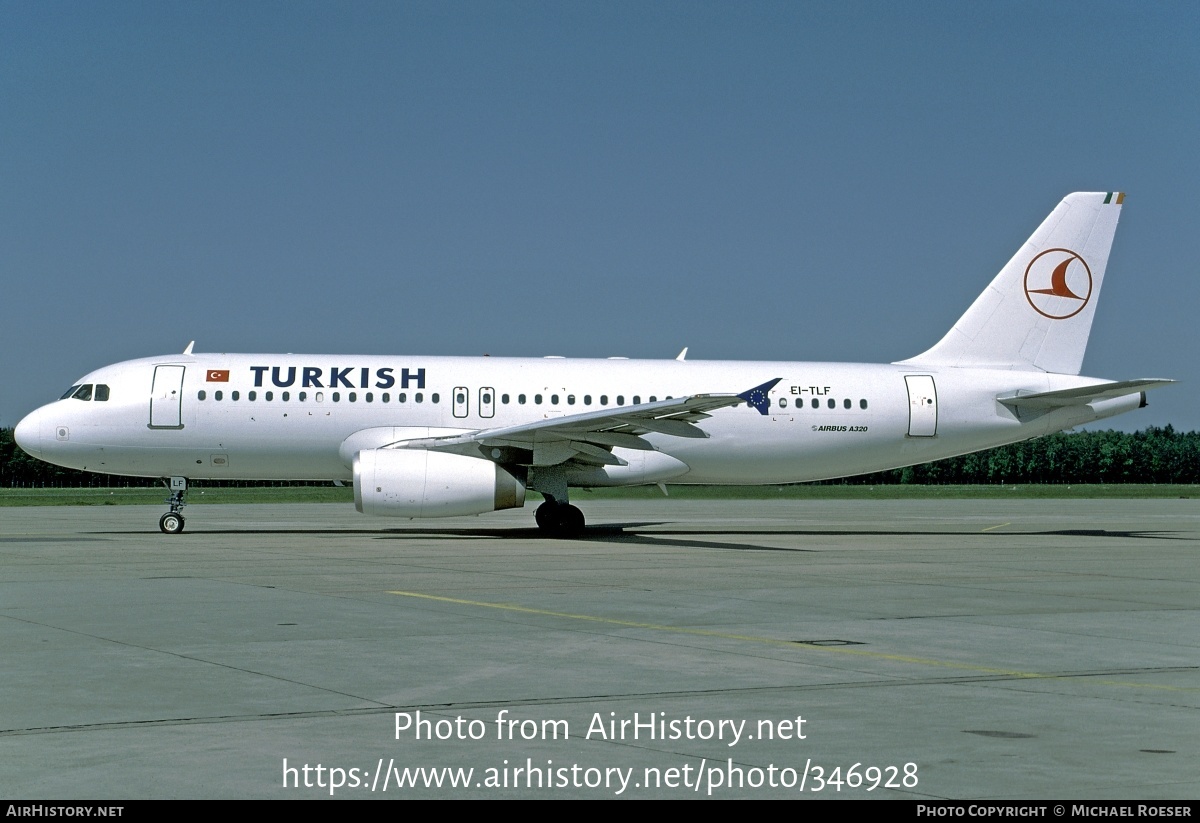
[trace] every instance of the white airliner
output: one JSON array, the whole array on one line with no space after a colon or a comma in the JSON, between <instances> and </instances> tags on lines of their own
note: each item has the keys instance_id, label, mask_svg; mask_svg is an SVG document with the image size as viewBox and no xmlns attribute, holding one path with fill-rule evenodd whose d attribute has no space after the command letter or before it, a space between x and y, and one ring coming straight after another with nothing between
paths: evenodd
<instances>
[{"instance_id":1,"label":"white airliner","mask_svg":"<svg viewBox=\"0 0 1200 823\"><path fill-rule=\"evenodd\" d=\"M1114 382L1078 376L1124 195L1115 193L1072 193L1060 203L940 342L916 357L889 364L687 361L684 352L674 360L230 354L180 354L129 361L101 368L81 378L62 398L31 413L15 429L16 440L29 454L58 465L104 473L164 478L172 494L159 526L167 534L184 531L183 505L189 479L352 480L356 507L362 513L412 518L469 515L523 506L527 488L545 496L534 520L551 535L576 535L585 527L583 513L567 501L569 488L661 484L777 484L833 478L905 466L1033 438L1145 406L1145 389L1173 382L1156 378Z\"/></svg>"}]
</instances>

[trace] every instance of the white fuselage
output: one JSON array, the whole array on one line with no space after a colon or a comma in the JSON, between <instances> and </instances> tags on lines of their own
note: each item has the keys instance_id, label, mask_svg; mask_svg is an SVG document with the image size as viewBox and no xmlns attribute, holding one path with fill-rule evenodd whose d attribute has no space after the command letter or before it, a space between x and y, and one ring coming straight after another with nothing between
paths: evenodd
<instances>
[{"instance_id":1,"label":"white fuselage","mask_svg":"<svg viewBox=\"0 0 1200 823\"><path fill-rule=\"evenodd\" d=\"M28 452L55 464L111 474L202 479L350 480L354 451L427 435L486 430L694 394L738 392L776 378L767 415L745 405L716 409L698 425L707 439L646 434L656 451L683 463L683 467L642 472L598 471L575 475L571 485L621 485L665 481L694 484L763 484L798 482L852 475L923 462L1035 437L1138 407L1139 394L1047 411L1023 420L997 397L1094 385L1102 380L1036 371L870 364L599 359L305 355L188 354L134 360L102 368L80 379L77 385L107 386L107 400L66 398L39 408L18 425L17 440Z\"/></svg>"}]
</instances>

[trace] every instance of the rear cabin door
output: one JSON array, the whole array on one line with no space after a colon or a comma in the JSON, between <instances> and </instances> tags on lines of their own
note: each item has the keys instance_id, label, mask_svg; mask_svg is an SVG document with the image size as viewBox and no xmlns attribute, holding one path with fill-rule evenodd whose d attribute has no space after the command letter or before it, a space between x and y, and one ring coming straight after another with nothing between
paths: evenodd
<instances>
[{"instance_id":1,"label":"rear cabin door","mask_svg":"<svg viewBox=\"0 0 1200 823\"><path fill-rule=\"evenodd\" d=\"M938 413L935 384L932 375L906 375L905 379L907 386L909 402L909 420L908 435L914 437L932 437L936 435Z\"/></svg>"}]
</instances>

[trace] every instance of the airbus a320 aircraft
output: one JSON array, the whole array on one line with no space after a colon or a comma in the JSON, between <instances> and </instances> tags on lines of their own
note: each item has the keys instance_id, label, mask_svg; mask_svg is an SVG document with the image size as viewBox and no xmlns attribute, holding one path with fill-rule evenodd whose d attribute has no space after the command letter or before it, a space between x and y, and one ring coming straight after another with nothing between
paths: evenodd
<instances>
[{"instance_id":1,"label":"airbus a320 aircraft","mask_svg":"<svg viewBox=\"0 0 1200 823\"><path fill-rule=\"evenodd\" d=\"M544 495L534 520L547 533L571 537L584 529L584 515L569 502L569 488L661 484L777 484L833 478L910 465L1033 438L1145 406L1145 390L1173 381L1154 378L1114 382L1078 376L1124 195L1120 193L1074 193L1060 203L940 342L919 356L889 364L686 361L684 352L674 360L227 354L184 353L118 363L85 375L58 400L27 415L15 429L16 440L25 451L51 463L95 472L163 478L172 493L159 527L168 535L184 531L184 498L189 479L352 480L356 507L362 513L413 518L470 515L523 506L527 488Z\"/></svg>"}]
</instances>

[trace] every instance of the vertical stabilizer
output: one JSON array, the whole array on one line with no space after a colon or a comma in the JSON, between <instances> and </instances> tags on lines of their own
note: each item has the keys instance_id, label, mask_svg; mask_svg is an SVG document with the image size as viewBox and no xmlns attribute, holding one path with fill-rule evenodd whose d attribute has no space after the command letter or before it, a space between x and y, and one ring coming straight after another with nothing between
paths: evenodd
<instances>
[{"instance_id":1,"label":"vertical stabilizer","mask_svg":"<svg viewBox=\"0 0 1200 823\"><path fill-rule=\"evenodd\" d=\"M1044 371L1063 374L1079 374L1124 196L1123 192L1073 193L1065 197L940 342L922 354L900 363L923 366L934 365Z\"/></svg>"}]
</instances>

